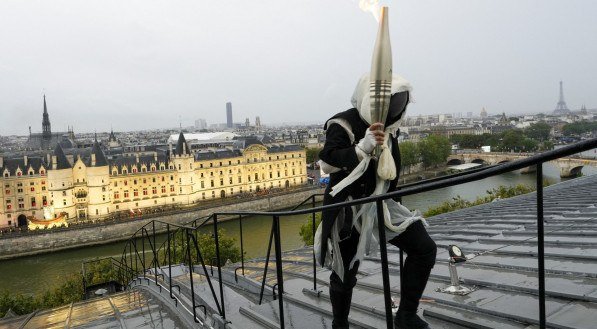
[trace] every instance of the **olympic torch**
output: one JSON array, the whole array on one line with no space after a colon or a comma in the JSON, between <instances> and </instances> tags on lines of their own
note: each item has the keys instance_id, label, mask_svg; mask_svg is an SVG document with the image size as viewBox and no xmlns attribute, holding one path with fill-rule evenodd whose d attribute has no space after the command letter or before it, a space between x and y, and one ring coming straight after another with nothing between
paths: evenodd
<instances>
[{"instance_id":1,"label":"olympic torch","mask_svg":"<svg viewBox=\"0 0 597 329\"><path fill-rule=\"evenodd\" d=\"M392 55L389 35L388 12L388 7L382 7L381 9L378 32L373 53L370 75L370 103L371 118L373 122L378 122L385 123L388 112L391 94L392 70ZM379 158L382 148L378 145L375 150L375 156Z\"/></svg>"}]
</instances>

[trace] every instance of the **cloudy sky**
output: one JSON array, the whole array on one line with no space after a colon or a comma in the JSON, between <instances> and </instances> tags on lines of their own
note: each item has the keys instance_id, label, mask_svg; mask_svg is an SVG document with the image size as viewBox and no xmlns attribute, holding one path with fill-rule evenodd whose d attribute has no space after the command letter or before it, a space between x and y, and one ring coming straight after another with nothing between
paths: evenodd
<instances>
[{"instance_id":1,"label":"cloudy sky","mask_svg":"<svg viewBox=\"0 0 597 329\"><path fill-rule=\"evenodd\" d=\"M26 134L29 126L35 131L41 131L42 95L45 90L53 131L66 130L67 125L73 125L76 132L107 131L112 125L116 131L176 127L181 119L183 125L192 125L196 118L205 118L209 124L225 121L225 102L232 101L235 123L260 116L263 123L319 122L350 106L349 101L358 77L369 69L377 25L371 14L361 11L356 0L222 0L214 1L194 0L134 1L112 0L1 0L0 8L0 135ZM597 107L597 2L592 0L531 1L527 0L394 0L384 2L390 6L390 28L395 70L413 83L416 103L409 107L409 115L437 113L479 112L483 106L491 113L529 113L553 110L558 99L558 81L564 80L566 100L570 108Z\"/></svg>"}]
</instances>

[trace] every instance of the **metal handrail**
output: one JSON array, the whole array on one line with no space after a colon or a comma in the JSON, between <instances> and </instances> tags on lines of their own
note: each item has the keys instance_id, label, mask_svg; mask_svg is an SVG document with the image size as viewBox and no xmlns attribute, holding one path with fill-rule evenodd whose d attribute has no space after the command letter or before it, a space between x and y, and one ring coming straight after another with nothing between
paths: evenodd
<instances>
[{"instance_id":1,"label":"metal handrail","mask_svg":"<svg viewBox=\"0 0 597 329\"><path fill-rule=\"evenodd\" d=\"M476 181L489 177L531 166L537 166L537 203L539 290L540 327L545 328L546 319L545 310L544 242L543 207L543 186L542 167L543 163L559 158L592 149L597 147L597 137L554 150L534 155L530 157L502 164L479 168L460 173L404 185L397 190L389 193L351 200L329 205L315 206L315 194L308 198L293 210L275 211L242 211L214 212L197 227L195 219L192 225L179 225L156 220L146 224L128 239L124 248L121 263L130 267L132 273L140 274L138 260L140 260L144 277L146 269L145 262L138 254L137 245L138 233L141 232L141 236L143 251L145 246L144 237L147 233L146 225L152 224L154 228L156 223L167 225L170 233L170 226L178 227L175 232L182 231L186 232L187 241L186 245L190 274L191 289L193 290L192 275L193 271L190 239L194 240L197 257L203 267L203 271L210 285L220 316L225 319L226 315L223 290L223 285L217 225L221 216L272 216L272 227L268 246L266 262L260 296L260 304L262 299L272 242L275 250L280 326L284 329L283 297L284 293L280 228L280 218L284 216L312 214L314 225L315 213L339 208L376 202L378 219L383 217L382 205L383 201L391 198L396 199L406 196L450 186ZM218 271L219 290L220 296L219 303L217 298L194 236L198 229L206 225L211 220L213 224L216 252L216 264ZM392 316L386 244L381 243L380 248L386 317L388 328L392 328ZM164 244L155 251L155 244L150 243L154 256L152 263L155 269L158 264L156 253ZM383 225L378 225L380 241L385 241L385 231ZM302 209L296 209L310 200L312 201L312 208ZM193 292L191 298L195 309L195 297ZM170 254L170 243L169 234L167 248ZM168 265L171 270L171 262L169 258ZM155 228L153 232L155 242ZM135 263L133 268L133 257Z\"/></svg>"}]
</instances>

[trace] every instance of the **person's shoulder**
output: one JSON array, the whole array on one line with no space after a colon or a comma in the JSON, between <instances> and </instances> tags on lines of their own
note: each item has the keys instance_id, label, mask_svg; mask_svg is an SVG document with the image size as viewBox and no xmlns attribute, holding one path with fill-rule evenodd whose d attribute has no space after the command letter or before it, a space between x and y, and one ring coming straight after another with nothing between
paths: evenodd
<instances>
[{"instance_id":1,"label":"person's shoulder","mask_svg":"<svg viewBox=\"0 0 597 329\"><path fill-rule=\"evenodd\" d=\"M336 114L329 119L328 119L324 125L324 130L327 130L328 127L330 122L331 121L335 119L342 119L347 121L350 123L359 118L360 118L358 110L356 108L352 108L345 111L340 112Z\"/></svg>"}]
</instances>

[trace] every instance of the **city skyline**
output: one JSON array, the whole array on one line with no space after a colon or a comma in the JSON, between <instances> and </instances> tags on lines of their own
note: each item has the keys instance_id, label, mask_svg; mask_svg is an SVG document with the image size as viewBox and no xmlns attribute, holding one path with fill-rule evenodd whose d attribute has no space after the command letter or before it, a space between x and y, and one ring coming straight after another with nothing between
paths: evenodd
<instances>
[{"instance_id":1,"label":"city skyline","mask_svg":"<svg viewBox=\"0 0 597 329\"><path fill-rule=\"evenodd\" d=\"M241 118L260 116L263 125L298 122L323 122L335 112L347 108L357 79L369 66L376 25L370 14L360 11L357 1L317 2L287 4L270 1L256 5L237 2L222 4L200 4L182 1L172 6L153 4L102 2L79 3L67 0L57 3L8 1L0 4L0 34L10 48L0 53L0 135L26 135L30 125L33 132L41 132L42 96L46 92L54 130L59 131L73 125L76 132L148 130L192 125L196 119L203 118L209 123L226 123L225 104L229 101L235 104L234 117ZM564 80L567 106L572 110L597 107L594 78L597 35L586 33L597 28L590 15L597 7L594 3L533 2L507 1L499 4L464 1L448 4L438 2L423 4L412 1L389 1L390 11L390 33L395 55L395 70L413 83L415 103L409 107L409 116L445 113L479 113L484 106L490 114L551 113L558 100L558 82ZM567 20L566 27L552 25L553 19Z\"/></svg>"}]
</instances>

